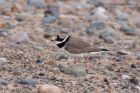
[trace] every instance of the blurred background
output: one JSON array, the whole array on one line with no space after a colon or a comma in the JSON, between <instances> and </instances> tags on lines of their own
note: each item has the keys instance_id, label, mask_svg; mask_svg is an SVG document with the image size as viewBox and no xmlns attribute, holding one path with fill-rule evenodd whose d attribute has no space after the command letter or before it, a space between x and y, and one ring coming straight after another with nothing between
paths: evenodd
<instances>
[{"instance_id":1,"label":"blurred background","mask_svg":"<svg viewBox=\"0 0 140 93\"><path fill-rule=\"evenodd\" d=\"M53 84L57 86L61 89L63 93L140 93L140 89L139 85L140 77L139 71L140 65L140 25L140 0L0 0L0 93L29 93L36 89L39 84ZM94 67L88 69L88 72L86 72L84 67L69 67L69 63L71 63L72 59L68 60L68 56L60 51L55 44L56 35L60 35L65 36L69 35L81 38L90 43L94 45L104 46L111 50L111 53L109 54L98 55L93 58L90 58L90 62ZM61 72L60 64L65 64L65 69ZM81 77L81 75L86 75L86 77ZM106 80L110 83L106 85ZM111 87L108 88L109 84Z\"/></svg>"}]
</instances>

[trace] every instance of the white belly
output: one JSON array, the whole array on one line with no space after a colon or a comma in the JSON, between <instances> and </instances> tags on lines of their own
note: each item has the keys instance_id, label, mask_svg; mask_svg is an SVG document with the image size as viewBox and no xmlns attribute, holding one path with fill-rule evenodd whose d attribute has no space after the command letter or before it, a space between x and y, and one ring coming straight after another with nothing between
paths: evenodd
<instances>
[{"instance_id":1,"label":"white belly","mask_svg":"<svg viewBox=\"0 0 140 93\"><path fill-rule=\"evenodd\" d=\"M67 52L69 51L64 50L65 53L69 56L75 58L81 58L88 57L92 57L98 54L100 54L100 52L92 52L88 53L84 53L76 54Z\"/></svg>"}]
</instances>

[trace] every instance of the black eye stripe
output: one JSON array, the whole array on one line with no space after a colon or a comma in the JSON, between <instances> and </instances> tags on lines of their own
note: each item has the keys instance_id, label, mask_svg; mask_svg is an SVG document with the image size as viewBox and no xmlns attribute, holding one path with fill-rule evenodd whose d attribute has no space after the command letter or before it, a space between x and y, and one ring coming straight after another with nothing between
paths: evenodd
<instances>
[{"instance_id":1,"label":"black eye stripe","mask_svg":"<svg viewBox=\"0 0 140 93\"><path fill-rule=\"evenodd\" d=\"M70 37L69 35L68 37L67 37L64 39L62 39L64 40L56 45L60 48L61 48L65 46L66 42L68 42L68 41Z\"/></svg>"}]
</instances>

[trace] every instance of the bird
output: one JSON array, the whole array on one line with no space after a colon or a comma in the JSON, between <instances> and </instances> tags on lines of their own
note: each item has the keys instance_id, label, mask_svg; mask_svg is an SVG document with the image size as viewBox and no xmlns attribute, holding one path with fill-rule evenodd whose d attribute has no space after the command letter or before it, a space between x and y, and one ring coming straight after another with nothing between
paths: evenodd
<instances>
[{"instance_id":1,"label":"bird","mask_svg":"<svg viewBox=\"0 0 140 93\"><path fill-rule=\"evenodd\" d=\"M64 52L68 54L68 56L75 58L85 58L86 64L87 66L87 57L90 57L100 52L101 51L109 51L108 49L96 47L92 45L88 42L84 40L81 38L75 37L68 35L64 38L63 36L63 38L58 35L57 36L55 40L57 42L56 45L60 48L64 50ZM75 62L76 64L76 61Z\"/></svg>"}]
</instances>

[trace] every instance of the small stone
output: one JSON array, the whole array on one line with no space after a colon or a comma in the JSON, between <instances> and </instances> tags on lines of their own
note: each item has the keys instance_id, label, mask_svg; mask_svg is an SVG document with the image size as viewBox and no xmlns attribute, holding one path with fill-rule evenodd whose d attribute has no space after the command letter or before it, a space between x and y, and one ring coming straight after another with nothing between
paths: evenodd
<instances>
[{"instance_id":1,"label":"small stone","mask_svg":"<svg viewBox=\"0 0 140 93\"><path fill-rule=\"evenodd\" d=\"M87 34L91 34L98 30L105 29L106 27L106 26L105 22L101 21L93 21L95 22L91 22L89 27L87 27L85 31L86 31Z\"/></svg>"},{"instance_id":2,"label":"small stone","mask_svg":"<svg viewBox=\"0 0 140 93\"><path fill-rule=\"evenodd\" d=\"M40 47L41 46L46 45L46 39L42 36L37 36L34 35L30 36L31 41L35 42L35 44L37 43ZM37 45L35 45L35 46L36 46Z\"/></svg>"},{"instance_id":3,"label":"small stone","mask_svg":"<svg viewBox=\"0 0 140 93\"><path fill-rule=\"evenodd\" d=\"M85 76L87 72L85 68L86 67L80 66L72 66L64 67L60 65L60 71L64 73L65 74L69 75L73 75L77 77L80 76Z\"/></svg>"},{"instance_id":4,"label":"small stone","mask_svg":"<svg viewBox=\"0 0 140 93\"><path fill-rule=\"evenodd\" d=\"M0 65L5 65L3 64L7 63L7 59L3 58L0 58Z\"/></svg>"},{"instance_id":5,"label":"small stone","mask_svg":"<svg viewBox=\"0 0 140 93\"><path fill-rule=\"evenodd\" d=\"M127 35L140 35L135 29L131 28L128 26L124 26L119 29L122 31Z\"/></svg>"},{"instance_id":6,"label":"small stone","mask_svg":"<svg viewBox=\"0 0 140 93\"><path fill-rule=\"evenodd\" d=\"M6 37L9 35L9 31L2 29L0 31L0 37L3 37L1 36Z\"/></svg>"},{"instance_id":7,"label":"small stone","mask_svg":"<svg viewBox=\"0 0 140 93\"><path fill-rule=\"evenodd\" d=\"M38 59L34 62L38 63L42 63L43 61L40 59Z\"/></svg>"},{"instance_id":8,"label":"small stone","mask_svg":"<svg viewBox=\"0 0 140 93\"><path fill-rule=\"evenodd\" d=\"M67 59L68 59L68 55L66 53L62 52L58 52L54 55L56 55L55 59L56 57L56 60Z\"/></svg>"},{"instance_id":9,"label":"small stone","mask_svg":"<svg viewBox=\"0 0 140 93\"><path fill-rule=\"evenodd\" d=\"M12 12L22 12L22 10L23 10L21 5L19 3L15 2L12 7Z\"/></svg>"},{"instance_id":10,"label":"small stone","mask_svg":"<svg viewBox=\"0 0 140 93\"><path fill-rule=\"evenodd\" d=\"M26 84L30 86L34 86L36 84L36 80L32 79L24 79L16 81L21 84Z\"/></svg>"},{"instance_id":11,"label":"small stone","mask_svg":"<svg viewBox=\"0 0 140 93\"><path fill-rule=\"evenodd\" d=\"M0 28L2 29L6 28L7 25L6 22L2 21L0 21Z\"/></svg>"},{"instance_id":12,"label":"small stone","mask_svg":"<svg viewBox=\"0 0 140 93\"><path fill-rule=\"evenodd\" d=\"M7 85L9 83L5 80L0 78L0 85Z\"/></svg>"},{"instance_id":13,"label":"small stone","mask_svg":"<svg viewBox=\"0 0 140 93\"><path fill-rule=\"evenodd\" d=\"M136 85L140 84L138 83L140 82L136 79L132 78L131 80L130 78L130 82Z\"/></svg>"},{"instance_id":14,"label":"small stone","mask_svg":"<svg viewBox=\"0 0 140 93\"><path fill-rule=\"evenodd\" d=\"M140 53L136 54L137 58L137 60L140 60Z\"/></svg>"},{"instance_id":15,"label":"small stone","mask_svg":"<svg viewBox=\"0 0 140 93\"><path fill-rule=\"evenodd\" d=\"M100 6L101 7L97 7L94 11L94 14L96 18L100 20L103 19L108 19L109 17L105 14L106 10L106 9Z\"/></svg>"},{"instance_id":16,"label":"small stone","mask_svg":"<svg viewBox=\"0 0 140 93\"><path fill-rule=\"evenodd\" d=\"M138 86L135 87L140 91L140 87Z\"/></svg>"},{"instance_id":17,"label":"small stone","mask_svg":"<svg viewBox=\"0 0 140 93\"><path fill-rule=\"evenodd\" d=\"M138 67L134 64L131 64L131 68L136 68Z\"/></svg>"},{"instance_id":18,"label":"small stone","mask_svg":"<svg viewBox=\"0 0 140 93\"><path fill-rule=\"evenodd\" d=\"M96 5L101 3L105 3L107 1L105 0L87 0L87 3L91 4L95 4Z\"/></svg>"},{"instance_id":19,"label":"small stone","mask_svg":"<svg viewBox=\"0 0 140 93\"><path fill-rule=\"evenodd\" d=\"M116 19L122 21L128 21L129 17L130 16L126 13L119 10L117 10L115 11L116 15Z\"/></svg>"},{"instance_id":20,"label":"small stone","mask_svg":"<svg viewBox=\"0 0 140 93\"><path fill-rule=\"evenodd\" d=\"M35 34L39 35L43 35L45 31L44 30L43 28L39 27L40 28L36 28L34 32L35 32Z\"/></svg>"},{"instance_id":21,"label":"small stone","mask_svg":"<svg viewBox=\"0 0 140 93\"><path fill-rule=\"evenodd\" d=\"M131 53L131 52L124 50L120 50L119 49L118 54L123 55L130 55Z\"/></svg>"},{"instance_id":22,"label":"small stone","mask_svg":"<svg viewBox=\"0 0 140 93\"><path fill-rule=\"evenodd\" d=\"M45 0L28 0L27 4L30 6L32 6L36 8L43 8L47 5L46 4Z\"/></svg>"},{"instance_id":23,"label":"small stone","mask_svg":"<svg viewBox=\"0 0 140 93\"><path fill-rule=\"evenodd\" d=\"M50 67L52 68L48 68L49 71L54 73L55 74L59 74L60 72L59 68L57 67L52 67L54 68Z\"/></svg>"},{"instance_id":24,"label":"small stone","mask_svg":"<svg viewBox=\"0 0 140 93\"><path fill-rule=\"evenodd\" d=\"M124 43L124 48L127 49L131 49L135 48L136 44L134 40L126 40Z\"/></svg>"},{"instance_id":25,"label":"small stone","mask_svg":"<svg viewBox=\"0 0 140 93\"><path fill-rule=\"evenodd\" d=\"M45 16L44 17L42 20L43 24L50 24L55 22L59 17L59 7L55 5L51 5L53 6L48 6L44 13Z\"/></svg>"},{"instance_id":26,"label":"small stone","mask_svg":"<svg viewBox=\"0 0 140 93\"><path fill-rule=\"evenodd\" d=\"M10 15L11 10L12 6L13 5L8 2L9 1L4 0L0 0L0 14L3 14Z\"/></svg>"},{"instance_id":27,"label":"small stone","mask_svg":"<svg viewBox=\"0 0 140 93\"><path fill-rule=\"evenodd\" d=\"M61 89L58 87L54 85L40 85L38 89L38 93L61 93Z\"/></svg>"},{"instance_id":28,"label":"small stone","mask_svg":"<svg viewBox=\"0 0 140 93\"><path fill-rule=\"evenodd\" d=\"M125 74L124 73L121 77L123 78L121 79L131 79L131 77Z\"/></svg>"},{"instance_id":29,"label":"small stone","mask_svg":"<svg viewBox=\"0 0 140 93\"><path fill-rule=\"evenodd\" d=\"M122 89L128 89L128 86L122 86Z\"/></svg>"},{"instance_id":30,"label":"small stone","mask_svg":"<svg viewBox=\"0 0 140 93\"><path fill-rule=\"evenodd\" d=\"M13 73L13 75L17 76L22 75L22 71L20 70L15 70Z\"/></svg>"},{"instance_id":31,"label":"small stone","mask_svg":"<svg viewBox=\"0 0 140 93\"><path fill-rule=\"evenodd\" d=\"M55 61L50 61L46 62L46 66L47 65L55 67L57 66L57 62Z\"/></svg>"},{"instance_id":32,"label":"small stone","mask_svg":"<svg viewBox=\"0 0 140 93\"><path fill-rule=\"evenodd\" d=\"M140 14L140 6L139 7L138 5L137 10Z\"/></svg>"},{"instance_id":33,"label":"small stone","mask_svg":"<svg viewBox=\"0 0 140 93\"><path fill-rule=\"evenodd\" d=\"M54 72L50 72L49 71L48 76L52 78L51 79L55 76L55 73Z\"/></svg>"},{"instance_id":34,"label":"small stone","mask_svg":"<svg viewBox=\"0 0 140 93\"><path fill-rule=\"evenodd\" d=\"M110 29L107 29L103 30L103 31L99 33L99 38L103 39L104 41L105 42L109 44L111 44L115 43L116 39L117 38L115 33L114 30Z\"/></svg>"},{"instance_id":35,"label":"small stone","mask_svg":"<svg viewBox=\"0 0 140 93\"><path fill-rule=\"evenodd\" d=\"M39 73L39 76L45 76L45 73Z\"/></svg>"},{"instance_id":36,"label":"small stone","mask_svg":"<svg viewBox=\"0 0 140 93\"><path fill-rule=\"evenodd\" d=\"M42 51L44 50L44 48L40 46L34 45L33 48L37 50Z\"/></svg>"},{"instance_id":37,"label":"small stone","mask_svg":"<svg viewBox=\"0 0 140 93\"><path fill-rule=\"evenodd\" d=\"M18 44L23 43L28 43L29 42L29 38L27 33L25 32L20 32L22 33L18 33L11 35L13 36L10 36L9 40L13 42Z\"/></svg>"},{"instance_id":38,"label":"small stone","mask_svg":"<svg viewBox=\"0 0 140 93\"><path fill-rule=\"evenodd\" d=\"M18 13L16 16L16 20L21 21L29 20L31 17L32 16L28 13L27 13L21 12L23 13Z\"/></svg>"}]
</instances>

